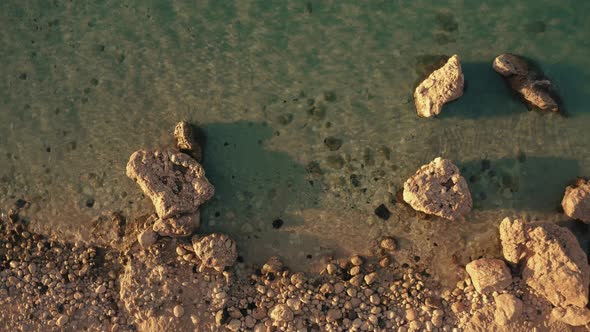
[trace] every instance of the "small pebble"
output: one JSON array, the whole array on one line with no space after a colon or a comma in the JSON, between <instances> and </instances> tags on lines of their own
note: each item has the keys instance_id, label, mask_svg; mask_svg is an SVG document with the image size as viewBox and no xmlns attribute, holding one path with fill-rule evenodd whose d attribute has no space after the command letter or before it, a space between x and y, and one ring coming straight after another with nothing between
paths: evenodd
<instances>
[{"instance_id":1,"label":"small pebble","mask_svg":"<svg viewBox=\"0 0 590 332\"><path fill-rule=\"evenodd\" d=\"M174 316L177 318L179 318L183 316L184 314L184 310L183 306L179 305L176 305L173 309Z\"/></svg>"}]
</instances>

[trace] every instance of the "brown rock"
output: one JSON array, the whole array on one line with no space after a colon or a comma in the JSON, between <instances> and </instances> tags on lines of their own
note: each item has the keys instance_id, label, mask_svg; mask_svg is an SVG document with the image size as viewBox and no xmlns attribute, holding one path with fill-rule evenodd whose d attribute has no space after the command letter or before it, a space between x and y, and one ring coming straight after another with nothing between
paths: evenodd
<instances>
[{"instance_id":1,"label":"brown rock","mask_svg":"<svg viewBox=\"0 0 590 332\"><path fill-rule=\"evenodd\" d=\"M498 295L495 299L496 307L494 315L495 321L498 325L502 326L507 325L511 322L516 321L521 315L523 311L523 302L515 296L511 294L507 293Z\"/></svg>"},{"instance_id":2,"label":"brown rock","mask_svg":"<svg viewBox=\"0 0 590 332\"><path fill-rule=\"evenodd\" d=\"M471 262L466 265L466 270L468 273L476 290L480 293L487 293L495 291L501 291L510 285L512 281L512 277L509 269L503 261L498 259L483 258Z\"/></svg>"},{"instance_id":3,"label":"brown rock","mask_svg":"<svg viewBox=\"0 0 590 332\"><path fill-rule=\"evenodd\" d=\"M419 84L414 93L414 98L417 112L420 117L430 117L440 114L443 105L462 96L464 84L464 79L458 55L453 55L444 66L431 73L423 82Z\"/></svg>"},{"instance_id":4,"label":"brown rock","mask_svg":"<svg viewBox=\"0 0 590 332\"><path fill-rule=\"evenodd\" d=\"M590 181L586 181L582 179L573 186L568 186L565 191L565 194L561 203L565 214L569 217L580 220L586 223L590 223Z\"/></svg>"},{"instance_id":5,"label":"brown rock","mask_svg":"<svg viewBox=\"0 0 590 332\"><path fill-rule=\"evenodd\" d=\"M421 167L415 174L404 183L404 189L403 196L404 200L416 210L435 215L451 220L455 220L470 212L472 205L472 200L467 183L464 178L460 175L459 170L450 160L439 158L435 159L430 163Z\"/></svg>"},{"instance_id":6,"label":"brown rock","mask_svg":"<svg viewBox=\"0 0 590 332\"><path fill-rule=\"evenodd\" d=\"M281 272L283 268L283 264L281 260L277 257L272 255L262 267L261 271L265 274L272 273L277 273Z\"/></svg>"},{"instance_id":7,"label":"brown rock","mask_svg":"<svg viewBox=\"0 0 590 332\"><path fill-rule=\"evenodd\" d=\"M290 308L285 304L277 304L271 309L270 314L270 318L275 321L278 322L289 322L293 320L294 316L294 315Z\"/></svg>"},{"instance_id":8,"label":"brown rock","mask_svg":"<svg viewBox=\"0 0 590 332\"><path fill-rule=\"evenodd\" d=\"M588 286L590 282L590 266L587 261L587 257L573 234L566 228L550 223L542 223L528 224L518 220L512 221L506 217L499 226L503 252L506 260L516 265L521 266L522 280L539 294L543 296L555 306L565 307L569 305L585 307L588 302Z\"/></svg>"},{"instance_id":9,"label":"brown rock","mask_svg":"<svg viewBox=\"0 0 590 332\"><path fill-rule=\"evenodd\" d=\"M144 248L146 248L154 244L157 240L157 234L150 228L148 228L140 233L139 235L138 233L138 241L140 245Z\"/></svg>"},{"instance_id":10,"label":"brown rock","mask_svg":"<svg viewBox=\"0 0 590 332\"><path fill-rule=\"evenodd\" d=\"M197 129L192 125L186 122L182 121L182 122L177 123L174 129L174 136L177 142L177 147L180 151L189 155L193 158L200 163L202 162L202 150L201 143L197 134Z\"/></svg>"},{"instance_id":11,"label":"brown rock","mask_svg":"<svg viewBox=\"0 0 590 332\"><path fill-rule=\"evenodd\" d=\"M171 150L153 151L139 150L132 154L127 165L127 176L137 182L143 191L152 201L160 218L164 220L172 217L195 213L200 205L211 198L214 193L214 189L205 176L205 172L201 165L186 154Z\"/></svg>"},{"instance_id":12,"label":"brown rock","mask_svg":"<svg viewBox=\"0 0 590 332\"><path fill-rule=\"evenodd\" d=\"M199 228L200 224L200 211L197 210L195 213L182 215L178 217L173 217L166 219L162 219L160 218L156 220L153 226L153 231L157 232L161 236L178 237L182 237L189 236L195 232Z\"/></svg>"},{"instance_id":13,"label":"brown rock","mask_svg":"<svg viewBox=\"0 0 590 332\"><path fill-rule=\"evenodd\" d=\"M502 54L494 59L493 66L494 70L503 76L513 90L519 93L530 106L546 111L559 112L559 108L556 95L552 88L550 81L545 78L542 73L535 69L523 58L519 56L511 54Z\"/></svg>"},{"instance_id":14,"label":"brown rock","mask_svg":"<svg viewBox=\"0 0 590 332\"><path fill-rule=\"evenodd\" d=\"M590 311L587 307L568 306L565 308L557 307L553 309L551 314L555 319L572 326L582 326L590 323Z\"/></svg>"},{"instance_id":15,"label":"brown rock","mask_svg":"<svg viewBox=\"0 0 590 332\"><path fill-rule=\"evenodd\" d=\"M204 266L214 269L221 272L225 267L233 265L237 258L237 250L235 241L225 234L218 233L214 233L200 238L196 237L193 238L193 247L197 256L201 261Z\"/></svg>"}]
</instances>

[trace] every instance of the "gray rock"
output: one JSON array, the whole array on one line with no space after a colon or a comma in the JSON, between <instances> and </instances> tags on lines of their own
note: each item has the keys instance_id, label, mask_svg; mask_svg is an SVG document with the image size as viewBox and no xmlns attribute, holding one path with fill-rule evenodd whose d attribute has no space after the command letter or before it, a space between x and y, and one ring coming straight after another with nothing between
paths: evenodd
<instances>
[{"instance_id":1,"label":"gray rock","mask_svg":"<svg viewBox=\"0 0 590 332\"><path fill-rule=\"evenodd\" d=\"M467 183L464 178L460 175L458 168L449 160L438 157L428 164L423 166L411 177L404 183L403 198L406 202L416 210L448 219L455 220L469 213L472 207L472 200Z\"/></svg>"},{"instance_id":2,"label":"gray rock","mask_svg":"<svg viewBox=\"0 0 590 332\"><path fill-rule=\"evenodd\" d=\"M464 79L458 55L453 55L444 66L431 73L424 81L419 84L414 93L414 99L418 115L422 117L431 117L437 115L441 112L443 105L462 96L464 85Z\"/></svg>"}]
</instances>

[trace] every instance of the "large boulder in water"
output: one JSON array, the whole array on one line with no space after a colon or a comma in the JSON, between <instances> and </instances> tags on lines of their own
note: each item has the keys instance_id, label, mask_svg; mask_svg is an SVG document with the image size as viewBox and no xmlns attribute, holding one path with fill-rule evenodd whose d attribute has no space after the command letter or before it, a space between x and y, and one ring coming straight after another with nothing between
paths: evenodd
<instances>
[{"instance_id":1,"label":"large boulder in water","mask_svg":"<svg viewBox=\"0 0 590 332\"><path fill-rule=\"evenodd\" d=\"M417 112L420 117L431 117L437 115L441 112L443 105L462 96L463 95L464 79L458 55L454 55L441 67L433 72L423 81L419 84L414 93L414 98Z\"/></svg>"},{"instance_id":2,"label":"large boulder in water","mask_svg":"<svg viewBox=\"0 0 590 332\"><path fill-rule=\"evenodd\" d=\"M205 172L201 165L188 155L171 149L150 151L139 150L132 154L126 168L127 176L137 182L145 195L150 198L155 208L157 217L153 224L153 229L162 236L188 236L198 229L200 222L199 206L212 197L214 193L214 188L205 176Z\"/></svg>"},{"instance_id":3,"label":"large boulder in water","mask_svg":"<svg viewBox=\"0 0 590 332\"><path fill-rule=\"evenodd\" d=\"M544 77L540 70L534 68L525 58L512 54L502 54L495 58L493 62L493 69L497 72L506 80L509 85L515 92L519 93L530 107L546 111L559 112L558 97L549 80Z\"/></svg>"},{"instance_id":4,"label":"large boulder in water","mask_svg":"<svg viewBox=\"0 0 590 332\"><path fill-rule=\"evenodd\" d=\"M126 172L128 177L137 182L143 191L152 201L160 218L165 219L175 216L195 213L201 204L210 199L214 193L214 189L205 176L205 172L201 165L186 154L167 149L163 150L148 151L141 149L132 154L127 165Z\"/></svg>"},{"instance_id":5,"label":"large boulder in water","mask_svg":"<svg viewBox=\"0 0 590 332\"><path fill-rule=\"evenodd\" d=\"M588 302L588 287L590 283L590 269L585 252L581 248L575 236L566 228L550 223L541 223L529 224L519 220L512 220L505 218L499 226L500 235L503 253L506 260L521 268L522 280L537 293L545 298L555 306L564 307L571 305L581 307L585 307Z\"/></svg>"},{"instance_id":6,"label":"large boulder in water","mask_svg":"<svg viewBox=\"0 0 590 332\"><path fill-rule=\"evenodd\" d=\"M421 167L417 172L404 183L403 198L406 202L416 210L448 219L453 220L457 219L464 215L469 213L472 207L472 200L467 183L464 178L460 175L459 169L449 160L438 157L430 163Z\"/></svg>"},{"instance_id":7,"label":"large boulder in water","mask_svg":"<svg viewBox=\"0 0 590 332\"><path fill-rule=\"evenodd\" d=\"M575 185L569 186L565 189L565 194L561 203L565 214L572 218L578 219L586 223L590 223L590 180L578 179Z\"/></svg>"}]
</instances>

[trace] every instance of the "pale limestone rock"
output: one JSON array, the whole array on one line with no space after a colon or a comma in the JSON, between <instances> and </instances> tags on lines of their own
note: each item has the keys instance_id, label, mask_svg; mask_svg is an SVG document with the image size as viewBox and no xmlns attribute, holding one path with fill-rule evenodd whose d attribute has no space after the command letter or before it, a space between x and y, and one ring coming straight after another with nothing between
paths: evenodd
<instances>
[{"instance_id":1,"label":"pale limestone rock","mask_svg":"<svg viewBox=\"0 0 590 332\"><path fill-rule=\"evenodd\" d=\"M184 121L177 123L174 129L174 136L176 140L177 144L177 148L182 152L187 154L194 158L197 162L201 163L203 158L202 153L202 149L201 145L197 136L196 129L190 124Z\"/></svg>"},{"instance_id":2,"label":"pale limestone rock","mask_svg":"<svg viewBox=\"0 0 590 332\"><path fill-rule=\"evenodd\" d=\"M220 271L224 270L225 267L232 266L235 262L237 258L237 250L235 241L225 234L218 233L214 233L203 237L194 236L192 240L195 253L204 266Z\"/></svg>"},{"instance_id":3,"label":"pale limestone rock","mask_svg":"<svg viewBox=\"0 0 590 332\"><path fill-rule=\"evenodd\" d=\"M293 320L294 316L294 315L290 308L285 304L276 304L270 311L270 317L273 321L280 322L289 322Z\"/></svg>"},{"instance_id":4,"label":"pale limestone rock","mask_svg":"<svg viewBox=\"0 0 590 332\"><path fill-rule=\"evenodd\" d=\"M464 79L458 55L453 55L444 66L434 71L415 89L414 96L415 103L418 115L422 117L431 117L439 114L444 104L463 96Z\"/></svg>"},{"instance_id":5,"label":"pale limestone rock","mask_svg":"<svg viewBox=\"0 0 590 332\"><path fill-rule=\"evenodd\" d=\"M146 248L154 244L157 240L157 234L150 228L147 229L138 234L138 241L140 245L144 248Z\"/></svg>"},{"instance_id":6,"label":"pale limestone rock","mask_svg":"<svg viewBox=\"0 0 590 332\"><path fill-rule=\"evenodd\" d=\"M496 306L494 316L496 324L503 326L507 325L512 322L517 320L521 315L523 311L523 302L515 296L506 292L505 294L501 294L495 297L495 302Z\"/></svg>"},{"instance_id":7,"label":"pale limestone rock","mask_svg":"<svg viewBox=\"0 0 590 332\"><path fill-rule=\"evenodd\" d=\"M267 261L262 267L261 272L264 274L273 273L277 273L281 272L283 268L283 264L281 260L276 256L271 256Z\"/></svg>"},{"instance_id":8,"label":"pale limestone rock","mask_svg":"<svg viewBox=\"0 0 590 332\"><path fill-rule=\"evenodd\" d=\"M582 326L590 323L590 311L587 307L568 306L565 308L557 307L553 309L551 314L555 319L572 326Z\"/></svg>"},{"instance_id":9,"label":"pale limestone rock","mask_svg":"<svg viewBox=\"0 0 590 332\"><path fill-rule=\"evenodd\" d=\"M157 232L161 236L178 237L182 237L189 236L195 232L199 228L200 224L200 212L198 209L195 213L182 215L178 217L173 217L165 219L160 218L156 220L153 226L153 231Z\"/></svg>"},{"instance_id":10,"label":"pale limestone rock","mask_svg":"<svg viewBox=\"0 0 590 332\"><path fill-rule=\"evenodd\" d=\"M521 267L522 280L530 287L554 305L564 307L570 305L585 307L588 302L588 286L590 282L590 266L587 261L587 257L573 234L566 228L550 223L542 223L528 224L518 220L511 221L508 217L501 222L499 227L503 253L506 260Z\"/></svg>"},{"instance_id":11,"label":"pale limestone rock","mask_svg":"<svg viewBox=\"0 0 590 332\"><path fill-rule=\"evenodd\" d=\"M199 163L187 155L173 150L159 150L153 151L139 150L131 155L126 170L127 176L137 182L143 191L152 201L160 218L164 220L172 217L195 213L201 205L212 197L214 193L214 189L205 176L205 172Z\"/></svg>"},{"instance_id":12,"label":"pale limestone rock","mask_svg":"<svg viewBox=\"0 0 590 332\"><path fill-rule=\"evenodd\" d=\"M493 62L493 66L494 70L503 76L524 76L528 75L529 71L529 67L526 61L522 58L518 56L511 54L502 54L495 58Z\"/></svg>"},{"instance_id":13,"label":"pale limestone rock","mask_svg":"<svg viewBox=\"0 0 590 332\"><path fill-rule=\"evenodd\" d=\"M460 175L459 170L450 160L439 158L435 159L430 163L421 167L417 172L404 183L403 199L416 210L435 215L451 220L455 220L469 213L472 207L472 200L467 183L464 178Z\"/></svg>"},{"instance_id":14,"label":"pale limestone rock","mask_svg":"<svg viewBox=\"0 0 590 332\"><path fill-rule=\"evenodd\" d=\"M476 290L480 293L487 293L497 291L497 292L501 291L510 285L512 281L512 277L509 269L503 261L498 259L483 258L471 262L466 265L466 269Z\"/></svg>"},{"instance_id":15,"label":"pale limestone rock","mask_svg":"<svg viewBox=\"0 0 590 332\"><path fill-rule=\"evenodd\" d=\"M556 95L552 88L551 83L543 77L542 73L536 71L532 66L528 64L527 60L519 56L511 54L502 54L495 58L493 62L493 67L496 72L503 76L513 90L519 93L529 105L546 111L559 112L559 106L556 99Z\"/></svg>"},{"instance_id":16,"label":"pale limestone rock","mask_svg":"<svg viewBox=\"0 0 590 332\"><path fill-rule=\"evenodd\" d=\"M580 220L586 223L590 223L590 181L579 179L574 186L568 186L565 191L565 194L561 203L565 214L569 217Z\"/></svg>"}]
</instances>

